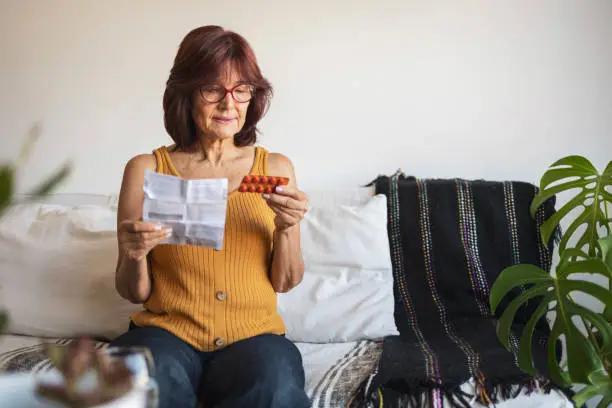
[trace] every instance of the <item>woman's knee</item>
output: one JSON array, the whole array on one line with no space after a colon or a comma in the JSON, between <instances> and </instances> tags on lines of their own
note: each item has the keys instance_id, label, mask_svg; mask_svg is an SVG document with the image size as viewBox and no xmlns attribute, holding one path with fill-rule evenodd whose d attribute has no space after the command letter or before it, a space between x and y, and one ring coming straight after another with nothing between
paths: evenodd
<instances>
[{"instance_id":1,"label":"woman's knee","mask_svg":"<svg viewBox=\"0 0 612 408\"><path fill-rule=\"evenodd\" d=\"M270 339L269 350L266 356L261 363L260 368L264 377L283 383L292 382L299 387L304 388L305 378L302 357L297 347L291 342L285 338L277 335L276 338Z\"/></svg>"},{"instance_id":2,"label":"woman's knee","mask_svg":"<svg viewBox=\"0 0 612 408\"><path fill-rule=\"evenodd\" d=\"M229 353L233 353L233 359L236 363L235 367L240 367L240 361L248 364L243 365L245 374L255 379L266 379L269 383L277 382L281 383L294 382L298 386L303 387L305 381L302 357L297 347L283 336L267 334L255 337L244 341L245 344L235 344L243 349L239 350L228 350Z\"/></svg>"},{"instance_id":3,"label":"woman's knee","mask_svg":"<svg viewBox=\"0 0 612 408\"><path fill-rule=\"evenodd\" d=\"M256 388L270 400L271 406L276 407L298 407L307 406L307 398L304 390L305 382L305 377L303 367L301 363L301 358L296 358L293 350L287 350L272 356L263 364L258 368L258 377L247 379L252 383L248 386Z\"/></svg>"},{"instance_id":4,"label":"woman's knee","mask_svg":"<svg viewBox=\"0 0 612 408\"><path fill-rule=\"evenodd\" d=\"M221 407L242 405L256 407L306 407L310 405L304 389L305 379L301 355L296 346L284 337L275 335L262 335L235 343L219 353L212 361L207 373L204 390L206 394Z\"/></svg>"}]
</instances>

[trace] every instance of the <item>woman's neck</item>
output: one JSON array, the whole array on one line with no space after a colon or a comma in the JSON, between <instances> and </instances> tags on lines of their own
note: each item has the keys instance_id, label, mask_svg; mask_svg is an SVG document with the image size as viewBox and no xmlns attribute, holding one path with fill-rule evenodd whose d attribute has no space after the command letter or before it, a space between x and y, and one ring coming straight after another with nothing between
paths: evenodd
<instances>
[{"instance_id":1,"label":"woman's neck","mask_svg":"<svg viewBox=\"0 0 612 408\"><path fill-rule=\"evenodd\" d=\"M223 139L201 136L199 139L199 146L200 150L203 154L203 159L209 162L212 167L220 167L223 163L236 157L239 153L239 148L236 147L232 139Z\"/></svg>"}]
</instances>

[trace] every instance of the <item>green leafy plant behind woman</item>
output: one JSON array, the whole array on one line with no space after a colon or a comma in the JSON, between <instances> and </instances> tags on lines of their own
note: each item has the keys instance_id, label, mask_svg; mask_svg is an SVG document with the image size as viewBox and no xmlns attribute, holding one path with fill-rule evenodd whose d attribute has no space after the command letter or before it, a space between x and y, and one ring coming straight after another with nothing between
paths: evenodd
<instances>
[{"instance_id":1,"label":"green leafy plant behind woman","mask_svg":"<svg viewBox=\"0 0 612 408\"><path fill-rule=\"evenodd\" d=\"M575 195L541 226L541 239L547 244L562 220L575 210L580 213L569 224L559 244L559 262L554 276L534 265L520 264L506 268L497 279L491 289L490 303L493 313L504 298L514 287L525 285L529 288L511 301L502 313L497 328L497 335L506 348L510 351L509 338L512 324L518 309L528 301L538 301L539 305L524 328L520 340L518 360L520 368L531 375L535 374L531 348L533 333L537 322L550 312L554 312L548 344L548 364L552 381L564 387L585 385L573 398L578 407L594 397L603 397L596 408L607 407L612 404L612 233L612 160L601 175L590 161L581 156L568 156L552 164L542 177L539 191L531 205L530 211L533 217L539 206L554 195L577 190ZM579 292L592 296L604 305L603 311L596 311L575 301L571 294ZM565 343L565 362L558 361L554 345L562 336ZM600 275L607 282L605 286L593 282L592 275Z\"/></svg>"},{"instance_id":2,"label":"green leafy plant behind woman","mask_svg":"<svg viewBox=\"0 0 612 408\"><path fill-rule=\"evenodd\" d=\"M0 164L0 218L6 209L12 204L15 190L15 176L18 170L22 168L30 154L33 147L41 132L39 126L34 126L30 131L16 163ZM61 182L68 176L71 170L71 163L66 163L44 180L31 191L24 196L28 199L36 199L48 194ZM8 317L6 312L0 310L0 333L2 333L8 322Z\"/></svg>"}]
</instances>

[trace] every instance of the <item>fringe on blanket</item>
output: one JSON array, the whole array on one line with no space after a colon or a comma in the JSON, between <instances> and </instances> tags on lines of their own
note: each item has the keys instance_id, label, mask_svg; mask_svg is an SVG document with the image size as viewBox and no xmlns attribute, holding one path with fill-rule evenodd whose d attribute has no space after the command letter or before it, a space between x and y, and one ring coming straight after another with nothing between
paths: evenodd
<instances>
[{"instance_id":1,"label":"fringe on blanket","mask_svg":"<svg viewBox=\"0 0 612 408\"><path fill-rule=\"evenodd\" d=\"M573 399L574 393L571 389L557 386L545 378L501 378L497 379L485 378L481 373L474 383L474 391L470 393L463 389L461 384L449 384L441 385L437 382L408 384L405 380L400 383L390 383L383 387L376 389L369 389L367 385L372 383L372 376L362 383L349 403L346 408L404 408L408 407L421 408L473 408L474 403L489 407L495 407L496 403L515 398L520 395L529 395L535 392L541 392L547 394L554 390L562 393L569 399Z\"/></svg>"}]
</instances>

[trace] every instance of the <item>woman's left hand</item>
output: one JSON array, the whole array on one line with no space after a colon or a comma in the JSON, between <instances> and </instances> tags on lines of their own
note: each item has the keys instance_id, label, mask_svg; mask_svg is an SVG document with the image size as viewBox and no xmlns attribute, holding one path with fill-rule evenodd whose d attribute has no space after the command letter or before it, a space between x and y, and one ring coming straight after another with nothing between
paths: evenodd
<instances>
[{"instance_id":1,"label":"woman's left hand","mask_svg":"<svg viewBox=\"0 0 612 408\"><path fill-rule=\"evenodd\" d=\"M286 230L298 224L304 217L308 209L308 198L306 194L296 188L289 186L277 186L273 194L262 194L270 208L275 212L276 216L274 221L276 229L282 231Z\"/></svg>"}]
</instances>

